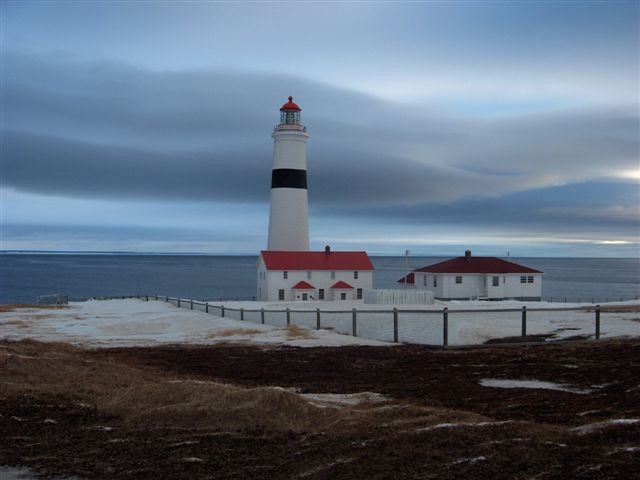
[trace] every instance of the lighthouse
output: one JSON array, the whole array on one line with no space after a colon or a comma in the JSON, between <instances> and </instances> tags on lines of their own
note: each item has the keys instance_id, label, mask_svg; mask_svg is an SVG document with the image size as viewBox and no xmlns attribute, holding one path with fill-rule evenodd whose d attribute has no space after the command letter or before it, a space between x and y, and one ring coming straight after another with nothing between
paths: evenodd
<instances>
[{"instance_id":1,"label":"lighthouse","mask_svg":"<svg viewBox=\"0 0 640 480\"><path fill-rule=\"evenodd\" d=\"M280 109L280 123L274 127L272 136L274 140L274 151L272 173L268 244L268 251L309 251L309 246L307 179L306 144L308 137L306 129L300 122L300 116L301 108L293 102L293 98L289 95L288 100Z\"/></svg>"},{"instance_id":2,"label":"lighthouse","mask_svg":"<svg viewBox=\"0 0 640 480\"><path fill-rule=\"evenodd\" d=\"M374 268L366 252L362 251L335 252L327 245L323 251L309 251L306 145L308 135L305 128L300 122L301 109L289 95L288 101L280 109L280 123L273 129L274 148L269 225L268 248L260 253L257 265L257 300L270 302L320 300L363 301L365 290L372 289Z\"/></svg>"}]
</instances>

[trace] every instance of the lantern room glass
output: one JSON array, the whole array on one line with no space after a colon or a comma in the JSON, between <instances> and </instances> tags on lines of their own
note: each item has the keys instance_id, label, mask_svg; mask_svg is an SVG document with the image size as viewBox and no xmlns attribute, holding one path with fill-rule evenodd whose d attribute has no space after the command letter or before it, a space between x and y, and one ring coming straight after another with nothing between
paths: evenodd
<instances>
[{"instance_id":1,"label":"lantern room glass","mask_svg":"<svg viewBox=\"0 0 640 480\"><path fill-rule=\"evenodd\" d=\"M300 125L300 111L290 110L281 111L281 124L292 125Z\"/></svg>"}]
</instances>

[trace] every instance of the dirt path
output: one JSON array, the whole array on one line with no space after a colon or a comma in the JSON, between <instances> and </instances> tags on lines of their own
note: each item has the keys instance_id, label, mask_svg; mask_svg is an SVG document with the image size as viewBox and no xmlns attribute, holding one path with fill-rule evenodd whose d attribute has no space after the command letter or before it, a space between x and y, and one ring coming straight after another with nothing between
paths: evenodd
<instances>
[{"instance_id":1,"label":"dirt path","mask_svg":"<svg viewBox=\"0 0 640 480\"><path fill-rule=\"evenodd\" d=\"M29 466L42 473L75 475L81 478L139 478L310 479L361 478L574 479L633 478L640 463L640 341L615 341L512 348L499 347L443 351L411 346L388 348L358 347L302 349L291 348L265 349L244 346L170 347L88 351L31 343L2 344L4 385L0 407L0 464ZM275 386L308 393L340 393L375 392L388 396L387 402L346 407L314 406L289 391L262 388ZM484 387L481 379L536 380L561 384L573 391ZM227 404L212 405L224 396Z\"/></svg>"}]
</instances>

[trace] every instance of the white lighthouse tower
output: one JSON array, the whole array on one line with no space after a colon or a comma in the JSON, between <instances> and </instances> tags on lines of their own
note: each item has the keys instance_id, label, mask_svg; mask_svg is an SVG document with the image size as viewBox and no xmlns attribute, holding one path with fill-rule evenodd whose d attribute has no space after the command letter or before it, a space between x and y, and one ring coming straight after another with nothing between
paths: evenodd
<instances>
[{"instance_id":1,"label":"white lighthouse tower","mask_svg":"<svg viewBox=\"0 0 640 480\"><path fill-rule=\"evenodd\" d=\"M275 127L272 135L274 139L274 156L272 174L270 215L269 222L268 251L309 251L309 245L307 179L306 144L308 137L305 127L300 124L300 107L293 102L293 98L289 95L288 102L281 107L280 124Z\"/></svg>"}]
</instances>

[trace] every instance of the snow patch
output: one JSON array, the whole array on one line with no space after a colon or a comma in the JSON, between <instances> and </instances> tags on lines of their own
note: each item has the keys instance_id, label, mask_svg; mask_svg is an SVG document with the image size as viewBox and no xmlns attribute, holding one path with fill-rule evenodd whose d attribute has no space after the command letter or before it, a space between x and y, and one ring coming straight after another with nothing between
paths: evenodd
<instances>
[{"instance_id":1,"label":"snow patch","mask_svg":"<svg viewBox=\"0 0 640 480\"><path fill-rule=\"evenodd\" d=\"M499 379L481 379L479 384L486 387L511 389L515 388L532 389L540 389L553 390L579 394L588 394L594 391L591 389L579 388L568 385L536 380L521 380Z\"/></svg>"},{"instance_id":2,"label":"snow patch","mask_svg":"<svg viewBox=\"0 0 640 480\"><path fill-rule=\"evenodd\" d=\"M511 423L513 421L487 421L489 422L469 423L464 422L460 423L443 423L421 428L414 430L417 432L422 432L429 431L446 428L469 427L480 427L500 425Z\"/></svg>"},{"instance_id":3,"label":"snow patch","mask_svg":"<svg viewBox=\"0 0 640 480\"><path fill-rule=\"evenodd\" d=\"M377 403L389 400L389 398L381 394L372 392L358 392L360 393L344 394L322 393L298 393L299 396L308 400L311 404L322 407L329 406L353 406L365 403Z\"/></svg>"},{"instance_id":4,"label":"snow patch","mask_svg":"<svg viewBox=\"0 0 640 480\"><path fill-rule=\"evenodd\" d=\"M588 434L593 432L599 430L613 426L618 425L629 425L633 424L640 423L640 419L613 419L605 421L589 424L578 427L573 428L572 430L580 435Z\"/></svg>"}]
</instances>

